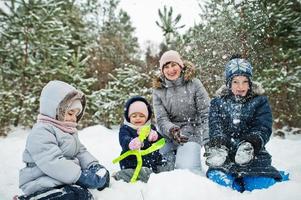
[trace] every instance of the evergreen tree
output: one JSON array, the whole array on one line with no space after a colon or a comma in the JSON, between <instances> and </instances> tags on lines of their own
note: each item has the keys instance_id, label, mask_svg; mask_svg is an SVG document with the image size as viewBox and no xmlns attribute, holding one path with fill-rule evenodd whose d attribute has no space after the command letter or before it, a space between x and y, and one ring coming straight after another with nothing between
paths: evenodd
<instances>
[{"instance_id":1,"label":"evergreen tree","mask_svg":"<svg viewBox=\"0 0 301 200\"><path fill-rule=\"evenodd\" d=\"M158 62L159 64L159 59L160 59L158 55L156 54L155 49L154 44L148 43L148 45L146 49L145 56L146 68L146 72L149 73L152 71L157 70L159 65Z\"/></svg>"},{"instance_id":2,"label":"evergreen tree","mask_svg":"<svg viewBox=\"0 0 301 200\"><path fill-rule=\"evenodd\" d=\"M287 0L275 1L237 1L233 0L225 1L213 0L206 4L201 13L202 23L192 28L177 41L183 42L179 46L185 57L202 67L201 73L203 81L211 96L223 81L223 76L224 66L231 54L240 53L251 61L253 65L256 80L262 82L270 98L273 110L274 118L278 125L301 126L299 119L301 112L299 101L300 101L300 52L301 46L300 21L300 2Z\"/></svg>"},{"instance_id":3,"label":"evergreen tree","mask_svg":"<svg viewBox=\"0 0 301 200\"><path fill-rule=\"evenodd\" d=\"M150 86L152 74L145 73L143 68L133 65L125 65L122 67L116 68L114 71L116 75L109 74L112 80L107 84L106 88L94 92L89 98L91 99L92 109L97 109L98 111L94 114L93 119L93 123L99 123L103 122L107 127L121 123L123 118L124 106L125 102L131 97L137 95L143 96L150 100L151 96L151 91Z\"/></svg>"},{"instance_id":4,"label":"evergreen tree","mask_svg":"<svg viewBox=\"0 0 301 200\"><path fill-rule=\"evenodd\" d=\"M250 55L255 62L256 70L260 75L259 79L265 86L265 88L269 94L273 107L274 114L276 121L276 127L280 128L285 125L301 127L300 119L301 115L301 105L297 102L301 102L301 72L300 68L301 62L301 2L296 0L290 0L266 1L255 1L249 5L243 4L239 5L244 13L244 19L241 24L248 34L246 38L252 51Z\"/></svg>"},{"instance_id":5,"label":"evergreen tree","mask_svg":"<svg viewBox=\"0 0 301 200\"><path fill-rule=\"evenodd\" d=\"M128 14L122 10L117 9L119 2L118 0L105 0L102 8L103 12L101 17L103 20L101 29L98 37L97 42L93 47L90 52L89 67L89 74L93 77L95 77L98 81L94 88L95 90L100 89L105 87L109 80L108 74L113 72L114 69L123 64L139 64L138 53L139 47L138 43L138 39L134 35L135 28L133 27Z\"/></svg>"},{"instance_id":6,"label":"evergreen tree","mask_svg":"<svg viewBox=\"0 0 301 200\"><path fill-rule=\"evenodd\" d=\"M174 19L173 14L173 9L171 6L167 11L167 7L165 6L164 5L163 12L160 8L158 11L160 22L158 21L156 21L157 26L161 28L163 32L163 34L165 38L165 45L169 48L174 48L171 46L175 37L179 35L178 32L178 30L184 27L186 25L178 25L178 24L180 21L182 16L179 13Z\"/></svg>"},{"instance_id":7,"label":"evergreen tree","mask_svg":"<svg viewBox=\"0 0 301 200\"><path fill-rule=\"evenodd\" d=\"M45 1L41 0L19 1L10 0L6 2L8 13L0 8L0 63L1 67L0 76L0 87L1 91L0 106L1 115L0 120L1 133L5 132L9 124L30 126L35 121L39 103L38 99L42 88L48 81L56 79L78 84L80 83L82 89L86 91L92 80L82 80L85 76L85 71L84 66L86 57L84 49L80 47L85 45L87 40L83 39L84 23L81 19L81 13L74 1L55 0Z\"/></svg>"}]
</instances>

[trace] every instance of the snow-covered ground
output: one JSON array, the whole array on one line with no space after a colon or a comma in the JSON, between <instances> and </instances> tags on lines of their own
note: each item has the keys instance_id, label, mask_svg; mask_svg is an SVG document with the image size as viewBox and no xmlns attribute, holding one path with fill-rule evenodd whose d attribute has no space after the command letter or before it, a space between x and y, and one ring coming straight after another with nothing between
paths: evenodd
<instances>
[{"instance_id":1,"label":"snow-covered ground","mask_svg":"<svg viewBox=\"0 0 301 200\"><path fill-rule=\"evenodd\" d=\"M268 189L262 190L256 190L252 192L239 193L218 185L210 181L203 175L199 176L191 173L185 170L179 170L151 175L149 182L147 184L139 182L131 184L111 179L110 187L102 191L91 190L97 200L157 200L161 199L168 200L195 200L199 199L210 200L257 200L261 199L272 200L282 200L286 199L293 200L301 200L301 155L301 135L297 136L291 136L286 139L272 138L267 147L268 151L273 155L273 164L276 168L290 172L290 181L279 183ZM15 194L22 194L18 187L18 170L24 166L21 160L22 153L28 132L28 130L19 129L14 130L5 138L0 138L0 145L1 149L0 154L0 200L12 199ZM109 130L102 126L93 126L80 131L80 137L83 144L87 147L89 151L99 159L100 163L106 166L112 174L119 169L119 165L112 164L112 160L118 156L120 152L120 148L118 142L118 129ZM203 171L207 169L203 160Z\"/></svg>"}]
</instances>

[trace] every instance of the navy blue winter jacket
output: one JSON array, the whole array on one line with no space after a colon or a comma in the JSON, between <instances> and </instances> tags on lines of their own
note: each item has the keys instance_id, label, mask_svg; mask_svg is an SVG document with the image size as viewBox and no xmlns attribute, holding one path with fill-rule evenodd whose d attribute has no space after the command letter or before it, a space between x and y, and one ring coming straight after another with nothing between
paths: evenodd
<instances>
[{"instance_id":1,"label":"navy blue winter jacket","mask_svg":"<svg viewBox=\"0 0 301 200\"><path fill-rule=\"evenodd\" d=\"M264 91L257 82L253 83L253 88L252 92L242 99L236 99L230 90L225 86L220 89L219 96L212 99L209 114L209 134L210 140L208 144L210 146L216 146L225 145L229 150L229 155L223 166L215 168L209 168L209 170L218 169L238 177L249 176L259 176L272 177L276 179L282 179L279 173L275 168L271 166L271 155L266 151L265 146L269 140L272 132L272 116L271 109L268 102L268 98L262 95ZM253 160L249 163L243 166L237 165L234 161L235 154L239 143L244 141L249 141L253 146L255 155Z\"/></svg>"},{"instance_id":2,"label":"navy blue winter jacket","mask_svg":"<svg viewBox=\"0 0 301 200\"><path fill-rule=\"evenodd\" d=\"M120 128L119 135L119 141L122 148L122 150L121 154L122 154L129 150L129 145L130 141L136 137L138 137L137 130L134 129L127 125L123 124ZM158 150L150 154L146 155L142 157L143 162L142 166L150 168L155 172L157 172L157 166L162 164L162 157ZM125 169L130 168L135 169L137 165L137 161L136 156L129 156L121 161L120 162L120 167L121 169ZM153 142L149 142L146 137L144 143L144 147L143 145L142 150L146 149L151 146ZM152 124L151 129L156 130L154 126ZM159 140L161 138L160 134L159 136Z\"/></svg>"},{"instance_id":3,"label":"navy blue winter jacket","mask_svg":"<svg viewBox=\"0 0 301 200\"><path fill-rule=\"evenodd\" d=\"M144 102L147 106L148 112L148 119L146 120L150 120L152 115L152 112L150 104L148 103L146 99L140 96L136 96L131 98L127 101L125 105L124 112L125 123L121 125L119 132L119 142L122 148L122 150L121 154L122 154L129 150L129 145L130 141L138 136L137 130L131 127L130 128L130 124L128 114L130 105L136 101L140 101ZM150 168L155 172L157 172L157 166L162 165L162 157L158 150L153 152L142 157L143 162L142 166ZM130 168L135 169L137 165L137 161L136 156L132 155L133 156L129 156L124 159L120 161L120 168L122 169L126 169ZM146 149L156 142L149 142L147 138L144 141L144 145L142 148L142 150ZM156 131L155 125L151 125L151 129ZM162 137L158 132L158 140Z\"/></svg>"}]
</instances>

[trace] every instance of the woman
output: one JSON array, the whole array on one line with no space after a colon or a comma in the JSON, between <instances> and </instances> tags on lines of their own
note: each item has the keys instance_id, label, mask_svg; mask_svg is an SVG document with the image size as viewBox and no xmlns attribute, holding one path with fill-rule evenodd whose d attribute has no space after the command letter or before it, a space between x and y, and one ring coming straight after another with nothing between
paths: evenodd
<instances>
[{"instance_id":1,"label":"woman","mask_svg":"<svg viewBox=\"0 0 301 200\"><path fill-rule=\"evenodd\" d=\"M191 63L183 62L178 52L171 50L164 53L160 59L160 76L155 79L153 91L153 104L155 116L159 131L166 139L166 145L161 150L161 152L169 164L168 170L177 169L188 169L194 172L198 173L201 171L200 150L201 146L205 143L208 137L208 118L209 98L206 90L199 79L195 78L195 68Z\"/></svg>"}]
</instances>

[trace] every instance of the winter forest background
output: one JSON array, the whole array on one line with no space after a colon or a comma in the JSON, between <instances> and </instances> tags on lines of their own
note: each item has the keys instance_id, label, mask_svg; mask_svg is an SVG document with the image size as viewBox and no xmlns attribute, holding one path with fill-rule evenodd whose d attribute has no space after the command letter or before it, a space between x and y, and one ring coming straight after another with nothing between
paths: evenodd
<instances>
[{"instance_id":1,"label":"winter forest background","mask_svg":"<svg viewBox=\"0 0 301 200\"><path fill-rule=\"evenodd\" d=\"M86 112L81 125L85 127L97 124L101 124L107 127L118 124L122 121L123 104L131 95L144 95L151 101L151 85L153 76L158 72L158 61L162 53L168 49L174 49L180 52L184 59L191 61L197 66L200 77L211 97L224 81L223 77L224 65L232 54L240 53L245 57L249 58L254 68L254 79L262 83L270 100L273 112L275 133L283 136L284 132L290 131L294 134L301 133L301 0L214 0L202 2L199 8L200 22L183 33L178 32L185 24L181 24L181 15L174 12L173 8L168 6L158 9L158 15L153 17L155 23L161 28L164 39L158 48L151 43L144 51L139 45L130 16L119 8L119 0L2 0L6 6L6 10L0 7L0 135L6 135L12 126L19 126L30 127L36 120L39 103L39 96L42 88L48 81L56 79L65 81L79 88L87 95L88 101Z\"/></svg>"}]
</instances>

